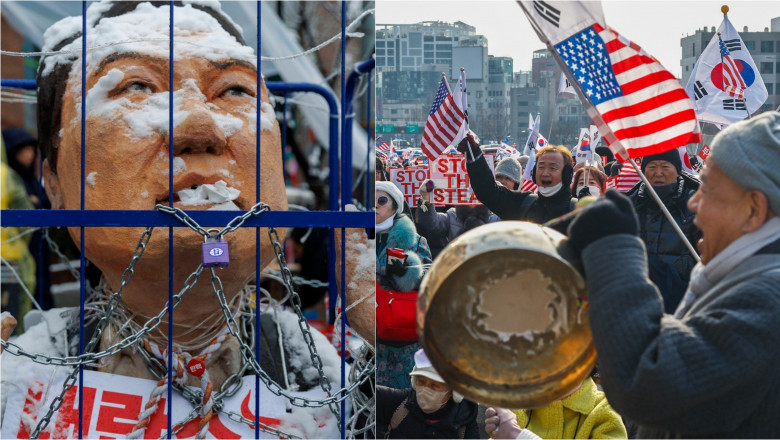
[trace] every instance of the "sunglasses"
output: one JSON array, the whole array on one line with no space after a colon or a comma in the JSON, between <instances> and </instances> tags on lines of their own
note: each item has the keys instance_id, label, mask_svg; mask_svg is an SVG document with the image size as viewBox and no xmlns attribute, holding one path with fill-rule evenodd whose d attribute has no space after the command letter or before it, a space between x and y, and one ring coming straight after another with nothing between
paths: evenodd
<instances>
[{"instance_id":1,"label":"sunglasses","mask_svg":"<svg viewBox=\"0 0 780 440\"><path fill-rule=\"evenodd\" d=\"M386 196L380 196L380 197L376 199L376 205L379 206L383 206L389 202L389 198Z\"/></svg>"}]
</instances>

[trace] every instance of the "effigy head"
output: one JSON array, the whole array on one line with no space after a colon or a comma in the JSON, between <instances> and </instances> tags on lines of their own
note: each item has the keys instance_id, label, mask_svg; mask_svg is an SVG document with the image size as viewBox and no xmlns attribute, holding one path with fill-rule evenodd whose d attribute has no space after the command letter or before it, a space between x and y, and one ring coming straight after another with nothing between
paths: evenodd
<instances>
[{"instance_id":1,"label":"effigy head","mask_svg":"<svg viewBox=\"0 0 780 440\"><path fill-rule=\"evenodd\" d=\"M170 77L169 2L104 2L92 4L87 11L87 56L82 60L82 17L68 17L46 30L44 51L57 52L41 59L38 76L38 121L46 190L55 209L81 209L81 159L82 111L84 107L85 170L84 209L151 210L158 204L169 204L169 87L173 86L173 180L174 206L186 210L249 210L256 202L256 173L260 173L260 200L275 210L286 210L279 128L264 82L257 80L257 55L244 43L239 27L213 2L183 5L176 2L173 27L174 47L172 81ZM110 286L116 290L119 278L128 265L144 229L140 228L87 228L83 245L84 254L102 270ZM255 232L250 228L241 228L225 236L230 246L230 265L220 272L227 294L237 292L255 273ZM165 232L156 231L135 270L135 276L167 292L168 237ZM187 275L200 264L202 236L187 227L174 229L174 289L180 289ZM264 266L274 254L265 230L261 230L261 258ZM86 61L86 99L82 103L82 64ZM260 169L256 169L257 155L256 142L258 126L260 130ZM81 246L78 228L69 228L74 241ZM125 296L125 301L132 306L133 298Z\"/></svg>"}]
</instances>

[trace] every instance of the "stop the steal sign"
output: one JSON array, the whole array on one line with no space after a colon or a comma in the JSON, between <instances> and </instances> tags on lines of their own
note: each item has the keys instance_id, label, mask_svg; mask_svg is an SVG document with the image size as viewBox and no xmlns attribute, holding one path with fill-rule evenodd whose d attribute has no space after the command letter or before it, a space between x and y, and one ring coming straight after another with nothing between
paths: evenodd
<instances>
[{"instance_id":1,"label":"stop the steal sign","mask_svg":"<svg viewBox=\"0 0 780 440\"><path fill-rule=\"evenodd\" d=\"M83 391L82 432L83 438L102 439L124 438L131 432L155 385L155 381L84 370ZM47 385L45 374L41 379L4 388L8 394L2 426L2 438L29 438L40 418L44 416L53 400L61 392L64 380L59 380ZM287 399L273 394L260 381L260 423L275 429L306 438L335 438L340 436L336 420L328 408L304 408L292 407L292 413L286 410ZM75 386L66 393L61 407L39 438L44 439L78 438L79 399L77 381ZM224 399L224 410L255 420L255 376L245 376L239 390L232 397ZM255 438L254 427L231 420L225 413L215 413L209 424L208 438ZM145 438L159 438L166 435L168 421L166 391L144 434ZM172 422L174 426L188 416L194 409L193 405L174 391L172 401ZM185 425L175 438L194 438L201 418L197 417ZM324 399L324 392L318 388L304 392L294 392L296 396L314 400ZM279 438L274 434L260 432L260 438ZM20 368L27 367L30 363L23 363Z\"/></svg>"}]
</instances>

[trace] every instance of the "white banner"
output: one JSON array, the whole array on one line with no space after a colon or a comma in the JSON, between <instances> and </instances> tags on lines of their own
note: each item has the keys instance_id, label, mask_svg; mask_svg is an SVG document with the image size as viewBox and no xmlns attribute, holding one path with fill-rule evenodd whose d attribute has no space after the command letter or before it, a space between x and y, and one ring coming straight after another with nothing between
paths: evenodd
<instances>
[{"instance_id":1,"label":"white banner","mask_svg":"<svg viewBox=\"0 0 780 440\"><path fill-rule=\"evenodd\" d=\"M156 381L85 370L82 419L82 434L84 438L107 439L125 438L132 430L152 391L156 385ZM43 368L31 362L25 362L19 365L17 378L23 378L11 384L4 384L4 389L8 394L2 426L2 438L29 438L37 423L38 418L44 415L53 401L61 392L64 381L62 375L51 383L43 383L51 377L51 368ZM320 408L300 408L293 405L291 413L286 411L287 399L271 393L260 381L260 424L305 438L341 438L337 422L327 406ZM79 438L78 383L65 394L62 405L40 437L56 439ZM233 396L224 399L224 410L251 420L255 419L255 376L245 376L239 389ZM207 438L255 438L254 427L231 420L226 414L215 412L210 421ZM167 391L160 402L145 431L144 438L159 438L167 434ZM172 406L172 421L174 425L188 417L194 406L174 391ZM176 438L195 438L200 417L195 417L177 434ZM326 397L320 387L304 392L291 393L315 401ZM260 431L260 438L278 438L278 436ZM36 372L45 374L26 374Z\"/></svg>"},{"instance_id":2,"label":"white banner","mask_svg":"<svg viewBox=\"0 0 780 440\"><path fill-rule=\"evenodd\" d=\"M428 166L422 167L391 168L389 174L389 180L400 189L410 207L415 207L419 196L418 189L426 180L430 179L434 181L435 187L431 197L431 203L437 206L454 205L477 205L481 204L474 195L466 169L465 156L461 154L445 154L440 156ZM484 155L492 172L494 165L494 155Z\"/></svg>"}]
</instances>

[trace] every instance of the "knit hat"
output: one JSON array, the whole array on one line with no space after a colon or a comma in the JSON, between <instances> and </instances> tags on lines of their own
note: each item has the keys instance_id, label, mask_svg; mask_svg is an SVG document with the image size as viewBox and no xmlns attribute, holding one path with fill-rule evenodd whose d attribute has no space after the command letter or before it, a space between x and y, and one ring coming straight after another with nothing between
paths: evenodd
<instances>
[{"instance_id":1,"label":"knit hat","mask_svg":"<svg viewBox=\"0 0 780 440\"><path fill-rule=\"evenodd\" d=\"M434 368L432 364L423 349L419 349L414 355L415 364L411 373L410 371L410 376L423 376L440 383L446 383ZM465 396L453 390L452 393L452 399L457 403L461 402Z\"/></svg>"},{"instance_id":2,"label":"knit hat","mask_svg":"<svg viewBox=\"0 0 780 440\"><path fill-rule=\"evenodd\" d=\"M530 157L527 155L522 155L518 160L518 161L521 165L521 166L525 167L529 161Z\"/></svg>"},{"instance_id":3,"label":"knit hat","mask_svg":"<svg viewBox=\"0 0 780 440\"><path fill-rule=\"evenodd\" d=\"M518 184L522 182L523 169L520 163L515 159L510 157L504 159L499 162L495 169L495 177L503 176L508 178L514 182Z\"/></svg>"},{"instance_id":4,"label":"knit hat","mask_svg":"<svg viewBox=\"0 0 780 440\"><path fill-rule=\"evenodd\" d=\"M594 150L596 154L602 157L606 157L607 158L606 162L610 162L614 160L615 160L614 154L612 152L608 147L603 146L599 146Z\"/></svg>"},{"instance_id":5,"label":"knit hat","mask_svg":"<svg viewBox=\"0 0 780 440\"><path fill-rule=\"evenodd\" d=\"M403 213L404 203L404 195L396 185L391 182L387 181L376 181L375 184L375 189L378 191L383 191L387 193L396 203L397 207L396 211L396 215Z\"/></svg>"},{"instance_id":6,"label":"knit hat","mask_svg":"<svg viewBox=\"0 0 780 440\"><path fill-rule=\"evenodd\" d=\"M758 190L767 196L771 211L776 214L780 214L780 173L777 169L780 165L780 112L770 111L736 123L729 126L718 133L714 138L710 146L711 152L707 160L714 160L719 168L730 178L741 187L747 190Z\"/></svg>"},{"instance_id":7,"label":"knit hat","mask_svg":"<svg viewBox=\"0 0 780 440\"><path fill-rule=\"evenodd\" d=\"M1 131L8 154L12 155L23 146L28 145L32 145L34 148L37 144L37 140L27 131L19 128L8 128Z\"/></svg>"},{"instance_id":8,"label":"knit hat","mask_svg":"<svg viewBox=\"0 0 780 440\"><path fill-rule=\"evenodd\" d=\"M643 157L642 160L641 169L644 174L646 167L651 161L660 160L666 161L672 164L676 169L679 175L682 170L682 164L680 154L677 149L673 149L662 153Z\"/></svg>"}]
</instances>

